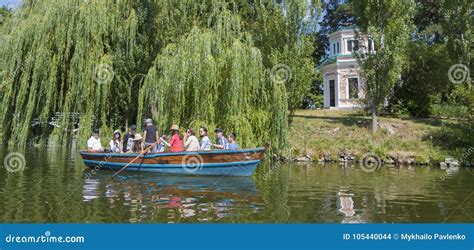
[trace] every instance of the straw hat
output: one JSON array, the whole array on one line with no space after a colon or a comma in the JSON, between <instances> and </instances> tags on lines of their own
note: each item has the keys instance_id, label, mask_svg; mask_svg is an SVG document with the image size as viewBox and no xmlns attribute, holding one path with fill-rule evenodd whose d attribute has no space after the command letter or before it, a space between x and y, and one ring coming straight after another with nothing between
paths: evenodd
<instances>
[{"instance_id":1,"label":"straw hat","mask_svg":"<svg viewBox=\"0 0 474 250\"><path fill-rule=\"evenodd\" d=\"M138 133L136 134L135 135L133 140L136 141L141 140L144 138Z\"/></svg>"},{"instance_id":2,"label":"straw hat","mask_svg":"<svg viewBox=\"0 0 474 250\"><path fill-rule=\"evenodd\" d=\"M178 125L175 125L175 124L171 126L170 130L179 130L179 129Z\"/></svg>"},{"instance_id":3,"label":"straw hat","mask_svg":"<svg viewBox=\"0 0 474 250\"><path fill-rule=\"evenodd\" d=\"M113 133L114 135L118 133L121 134L121 131L119 130L115 130Z\"/></svg>"}]
</instances>

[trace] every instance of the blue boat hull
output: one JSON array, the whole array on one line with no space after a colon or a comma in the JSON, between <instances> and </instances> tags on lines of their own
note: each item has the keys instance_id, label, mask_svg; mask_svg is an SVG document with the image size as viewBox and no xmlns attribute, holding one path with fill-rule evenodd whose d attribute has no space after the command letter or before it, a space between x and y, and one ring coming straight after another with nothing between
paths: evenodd
<instances>
[{"instance_id":1,"label":"blue boat hull","mask_svg":"<svg viewBox=\"0 0 474 250\"><path fill-rule=\"evenodd\" d=\"M138 171L171 174L206 175L249 176L254 173L268 146L264 146L266 147L249 149L229 150L194 151L154 153L148 154L124 154L100 152L93 152L81 151L80 153L85 165L97 170L104 169L108 169L118 171L124 168L125 171Z\"/></svg>"},{"instance_id":2,"label":"blue boat hull","mask_svg":"<svg viewBox=\"0 0 474 250\"><path fill-rule=\"evenodd\" d=\"M171 174L205 175L245 176L251 176L255 171L260 161L261 160L255 160L253 161L222 163L206 163L194 168L179 164L149 164L131 163L126 169L126 171L132 171L136 172L138 171ZM88 160L84 160L84 164L89 167L93 168L97 170L106 169L118 171L128 163L110 162Z\"/></svg>"}]
</instances>

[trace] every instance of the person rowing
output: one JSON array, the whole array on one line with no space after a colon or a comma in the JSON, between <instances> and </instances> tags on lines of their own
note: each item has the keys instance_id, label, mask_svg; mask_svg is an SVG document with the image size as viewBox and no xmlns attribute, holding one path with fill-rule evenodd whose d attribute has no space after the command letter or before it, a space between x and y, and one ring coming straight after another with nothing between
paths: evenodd
<instances>
[{"instance_id":1,"label":"person rowing","mask_svg":"<svg viewBox=\"0 0 474 250\"><path fill-rule=\"evenodd\" d=\"M153 124L153 120L149 118L144 121L146 125L144 129L144 136L143 134L144 140L144 144L145 148L151 147L149 151L151 153L155 153L157 148L157 143L159 143L159 137L157 129Z\"/></svg>"}]
</instances>

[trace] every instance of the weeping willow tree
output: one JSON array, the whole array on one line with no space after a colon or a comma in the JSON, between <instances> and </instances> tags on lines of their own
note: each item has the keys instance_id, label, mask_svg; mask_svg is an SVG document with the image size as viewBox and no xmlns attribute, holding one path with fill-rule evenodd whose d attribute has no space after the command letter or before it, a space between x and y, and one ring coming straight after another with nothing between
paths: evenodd
<instances>
[{"instance_id":1,"label":"weeping willow tree","mask_svg":"<svg viewBox=\"0 0 474 250\"><path fill-rule=\"evenodd\" d=\"M273 148L279 148L286 143L288 113L286 92L285 87L282 83L270 80L268 73L263 65L261 51L254 46L248 33L242 31L240 18L226 9L224 4L218 4L214 9L210 17L208 26L203 28L195 27L185 36L176 43L169 44L155 60L155 65L150 69L143 86L140 90L138 121L147 116L154 115L159 128L164 131L172 124L177 124L183 127L194 127L205 126L212 130L217 127L221 127L228 131L236 131L242 147L253 147L266 141L272 141Z\"/></svg>"},{"instance_id":2,"label":"weeping willow tree","mask_svg":"<svg viewBox=\"0 0 474 250\"><path fill-rule=\"evenodd\" d=\"M119 60L132 62L135 41L137 34L137 17L132 0L110 1L87 1L79 0L57 1L45 1L25 0L9 22L5 25L0 56L2 58L1 77L3 83L0 118L3 125L2 137L13 144L24 145L30 133L30 124L33 118L39 117L42 121L47 121L56 111L65 114L81 112L79 137L85 139L96 121L107 121L114 106L113 96L127 88L124 81L114 81L113 89L111 83L120 69L114 70L114 66L122 64ZM66 140L71 134L72 129L67 114L56 126L52 134L60 141ZM40 124L42 130L48 130L48 123L44 122ZM110 130L105 123L99 124L106 131Z\"/></svg>"},{"instance_id":3,"label":"weeping willow tree","mask_svg":"<svg viewBox=\"0 0 474 250\"><path fill-rule=\"evenodd\" d=\"M92 128L100 128L103 140L114 129L141 122L143 118L154 116L162 133L173 123L186 127L207 126L211 131L218 126L237 133L240 144L245 147L256 146L271 140L274 149L285 145L288 128L288 115L297 105L313 74L314 65L308 61L312 51L306 40L308 35L301 24L314 8L314 1L296 0L291 2L267 0L250 1L232 0L179 1L161 0L69 0L65 1L45 0L24 0L0 29L0 103L0 137L11 144L23 145L35 134L40 143L69 142L75 128L68 114L79 114L79 142L84 143ZM272 68L278 64L288 64L291 76L288 82L272 81ZM57 112L66 115L53 124L47 124ZM33 131L31 121L41 120L40 126Z\"/></svg>"}]
</instances>

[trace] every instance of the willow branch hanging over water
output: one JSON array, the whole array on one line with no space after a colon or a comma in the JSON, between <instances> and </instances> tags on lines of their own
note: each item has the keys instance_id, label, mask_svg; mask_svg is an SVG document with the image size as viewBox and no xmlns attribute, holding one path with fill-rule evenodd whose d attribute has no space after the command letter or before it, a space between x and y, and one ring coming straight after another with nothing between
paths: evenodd
<instances>
[{"instance_id":1,"label":"willow branch hanging over water","mask_svg":"<svg viewBox=\"0 0 474 250\"><path fill-rule=\"evenodd\" d=\"M154 66L150 70L140 91L138 121L150 114L148 105L153 102L156 106L158 126L161 130L165 130L172 124L195 127L205 126L212 130L217 127L222 127L227 131L235 131L243 147L253 147L262 144L267 141L272 141L276 149L284 144L287 130L287 108L286 93L281 83L270 81L263 65L260 50L253 46L249 35L241 30L239 17L222 8L216 7L208 28L201 28L195 27L176 44L169 44L157 58Z\"/></svg>"},{"instance_id":2,"label":"willow branch hanging over water","mask_svg":"<svg viewBox=\"0 0 474 250\"><path fill-rule=\"evenodd\" d=\"M45 122L55 112L68 113L81 112L81 125L80 136L85 137L92 125L93 119L106 121L111 106L108 101L113 92L110 84L114 76L111 69L118 58L134 61L132 57L137 29L137 17L131 1L94 1L70 0L68 1L24 1L22 7L16 11L11 23L7 24L4 39L0 53L2 60L2 78L4 83L0 116L3 125L2 137L11 143L24 145L29 135L32 118L38 117ZM68 118L63 118L52 133L62 140L66 139ZM115 81L114 89L120 89L120 81ZM48 130L48 123L41 124L43 130Z\"/></svg>"},{"instance_id":3,"label":"willow branch hanging over water","mask_svg":"<svg viewBox=\"0 0 474 250\"><path fill-rule=\"evenodd\" d=\"M163 133L173 122L185 127L207 126L211 131L218 126L237 133L239 142L244 147L258 146L270 140L275 149L286 144L289 111L296 107L313 74L314 65L308 62L312 49L301 36L305 36L298 24L306 14L306 0L299 0L283 9L283 5L272 0L249 2L237 0L183 1L156 0L86 1L25 0L2 27L0 53L0 121L0 140L16 145L25 145L30 138L39 143L69 142L79 121L78 134L80 144L86 140L92 128L101 128L102 140L115 129L135 123L140 124L143 118L153 115ZM270 73L274 66L281 63L290 65L290 82L273 81ZM64 115L51 122L57 112ZM262 36L259 26L265 31ZM151 112L150 106L157 111ZM38 125L32 128L32 122ZM70 114L79 116L71 118Z\"/></svg>"}]
</instances>

